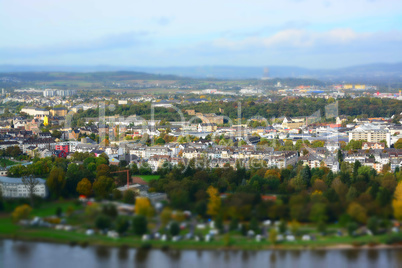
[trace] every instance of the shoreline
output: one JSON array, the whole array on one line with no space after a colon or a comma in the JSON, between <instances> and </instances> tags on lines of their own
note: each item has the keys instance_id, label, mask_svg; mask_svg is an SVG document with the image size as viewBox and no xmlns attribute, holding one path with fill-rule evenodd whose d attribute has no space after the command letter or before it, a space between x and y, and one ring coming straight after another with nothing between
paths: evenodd
<instances>
[{"instance_id":1,"label":"shoreline","mask_svg":"<svg viewBox=\"0 0 402 268\"><path fill-rule=\"evenodd\" d=\"M337 244L320 246L312 245L273 245L256 244L244 246L234 245L236 246L224 246L209 244L206 242L202 242L196 246L194 244L190 245L184 245L179 242L174 242L170 241L166 242L156 241L139 241L133 240L128 243L117 240L105 241L95 240L91 241L90 239L81 241L72 240L68 241L64 239L37 237L32 237L15 235L10 235L0 234L0 240L7 240L27 242L33 242L55 244L73 246L71 247L78 246L83 248L90 247L100 247L119 248L123 247L135 249L143 249L148 250L152 249L167 250L184 250L229 251L236 251L240 250L247 251L255 251L274 250L278 251L311 250L315 251L326 250L383 250L400 249L402 248L402 244L394 244L390 245L384 244L376 244L372 245L368 244L359 245L347 244Z\"/></svg>"}]
</instances>

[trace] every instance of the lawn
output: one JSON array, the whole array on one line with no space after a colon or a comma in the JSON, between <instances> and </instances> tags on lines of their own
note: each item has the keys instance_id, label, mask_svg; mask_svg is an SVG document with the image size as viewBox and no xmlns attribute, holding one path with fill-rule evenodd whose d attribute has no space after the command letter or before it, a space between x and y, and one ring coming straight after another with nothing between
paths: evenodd
<instances>
[{"instance_id":1,"label":"lawn","mask_svg":"<svg viewBox=\"0 0 402 268\"><path fill-rule=\"evenodd\" d=\"M9 166L17 164L17 162L12 161L8 159L0 159L0 167L7 166Z\"/></svg>"},{"instance_id":2,"label":"lawn","mask_svg":"<svg viewBox=\"0 0 402 268\"><path fill-rule=\"evenodd\" d=\"M160 175L139 175L138 177L142 178L144 181L148 182L153 179L158 180L160 177Z\"/></svg>"}]
</instances>

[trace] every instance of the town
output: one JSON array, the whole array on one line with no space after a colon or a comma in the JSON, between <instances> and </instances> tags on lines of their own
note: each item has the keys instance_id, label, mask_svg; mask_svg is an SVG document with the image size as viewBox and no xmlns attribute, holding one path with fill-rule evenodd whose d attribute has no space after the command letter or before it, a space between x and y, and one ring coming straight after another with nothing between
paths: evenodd
<instances>
[{"instance_id":1,"label":"town","mask_svg":"<svg viewBox=\"0 0 402 268\"><path fill-rule=\"evenodd\" d=\"M177 246L204 247L207 241L211 247L243 247L250 248L276 245L289 246L312 245L323 242L333 246L341 236L343 243L395 243L400 240L398 219L402 214L401 198L402 138L402 99L401 92L379 93L377 87L363 85L285 86L286 81L268 81L273 85L221 86L216 89L194 87L194 82L174 88L174 82L164 86L166 91L145 94L131 91L120 83L112 90L25 88L3 90L0 120L0 169L1 209L7 216L0 218L5 231L0 231L0 236L43 239L40 230L45 229L50 235L71 243L123 243L135 246ZM150 81L150 85L140 84L142 89L161 88Z\"/></svg>"}]
</instances>

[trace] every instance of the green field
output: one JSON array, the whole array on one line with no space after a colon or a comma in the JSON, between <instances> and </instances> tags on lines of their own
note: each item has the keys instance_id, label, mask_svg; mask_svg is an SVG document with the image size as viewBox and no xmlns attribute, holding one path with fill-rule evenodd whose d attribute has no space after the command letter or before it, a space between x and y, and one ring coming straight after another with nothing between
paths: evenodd
<instances>
[{"instance_id":1,"label":"green field","mask_svg":"<svg viewBox=\"0 0 402 268\"><path fill-rule=\"evenodd\" d=\"M373 247L386 243L391 236L398 239L398 241L402 241L402 234L387 234L372 236L367 235L355 237L345 236L339 237L334 235L322 236L318 235L316 240L310 241L302 241L299 239L293 242L280 242L275 245L266 240L258 242L254 239L243 236L237 231L230 232L228 235L218 235L215 240L208 242L198 242L194 240L184 240L176 242L170 241L151 241L143 242L140 237L131 234L118 238L110 238L104 235L99 234L92 236L85 235L85 225L81 226L81 222L75 222L71 217L66 220L75 226L80 226L76 231L67 231L36 227L27 227L16 225L12 223L10 214L0 214L0 238L8 238L35 241L53 242L70 244L89 245L121 246L140 247L146 244L156 248L160 248L167 247L179 249L236 249L259 250L276 248L277 249L298 249L305 248L316 249L341 246L358 247L364 246ZM69 200L42 204L39 208L35 208L30 215L43 217L55 215L57 207L61 207L64 213L68 207L72 207L77 211L83 208L74 201ZM301 228L307 233L311 226L305 226ZM200 230L195 233L205 233ZM183 230L182 234L186 233Z\"/></svg>"},{"instance_id":2,"label":"green field","mask_svg":"<svg viewBox=\"0 0 402 268\"><path fill-rule=\"evenodd\" d=\"M17 164L17 162L12 161L8 159L0 159L0 167L7 166L9 166Z\"/></svg>"},{"instance_id":3,"label":"green field","mask_svg":"<svg viewBox=\"0 0 402 268\"><path fill-rule=\"evenodd\" d=\"M153 179L158 180L160 177L160 175L138 175L140 176L136 176L141 178L145 181L148 182Z\"/></svg>"}]
</instances>

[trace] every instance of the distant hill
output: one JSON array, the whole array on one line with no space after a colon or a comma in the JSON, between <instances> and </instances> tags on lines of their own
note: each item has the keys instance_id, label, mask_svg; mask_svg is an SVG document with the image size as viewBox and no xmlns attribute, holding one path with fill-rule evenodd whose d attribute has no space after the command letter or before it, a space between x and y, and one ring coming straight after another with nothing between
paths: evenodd
<instances>
[{"instance_id":1,"label":"distant hill","mask_svg":"<svg viewBox=\"0 0 402 268\"><path fill-rule=\"evenodd\" d=\"M113 72L120 71L137 72L151 76L151 74L158 75L163 75L158 79L167 79L166 75L172 75L169 79L173 78L173 76L183 77L202 78L233 79L258 79L262 78L264 71L264 67L209 66L171 67L146 67L124 66L33 66L11 65L0 65L0 73L21 72ZM373 83L402 82L402 63L389 64L387 63L379 63L377 64L372 64L353 66L345 68L331 69L312 69L290 66L267 66L269 69L269 76L281 78L289 77L294 78L311 78L329 81L364 82Z\"/></svg>"}]
</instances>

